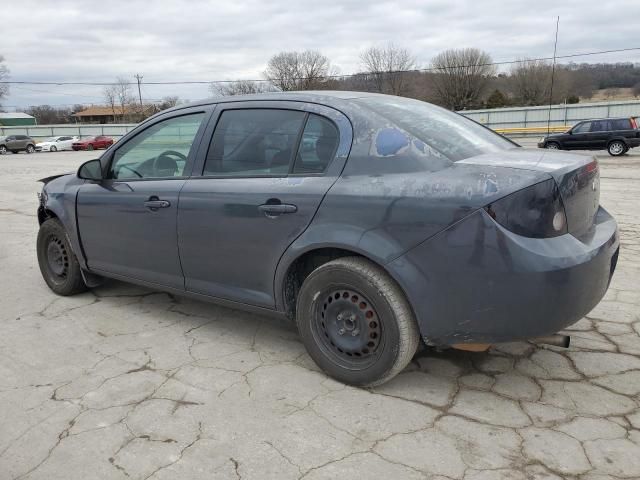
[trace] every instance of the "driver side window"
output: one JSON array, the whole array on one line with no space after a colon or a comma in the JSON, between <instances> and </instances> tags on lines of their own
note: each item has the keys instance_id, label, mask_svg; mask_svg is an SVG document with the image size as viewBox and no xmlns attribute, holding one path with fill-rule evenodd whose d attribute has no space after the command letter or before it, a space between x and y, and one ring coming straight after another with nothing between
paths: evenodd
<instances>
[{"instance_id":1,"label":"driver side window","mask_svg":"<svg viewBox=\"0 0 640 480\"><path fill-rule=\"evenodd\" d=\"M196 113L168 119L157 123L143 131L116 150L110 169L109 178L116 179L165 178L182 177L193 142L204 117L204 113Z\"/></svg>"}]
</instances>

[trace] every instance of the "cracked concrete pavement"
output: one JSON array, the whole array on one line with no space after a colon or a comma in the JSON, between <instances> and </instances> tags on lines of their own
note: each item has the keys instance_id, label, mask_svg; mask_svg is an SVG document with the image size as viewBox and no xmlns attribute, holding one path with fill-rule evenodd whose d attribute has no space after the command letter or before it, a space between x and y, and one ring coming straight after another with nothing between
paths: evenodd
<instances>
[{"instance_id":1,"label":"cracked concrete pavement","mask_svg":"<svg viewBox=\"0 0 640 480\"><path fill-rule=\"evenodd\" d=\"M640 478L640 154L615 159L601 155L602 201L620 223L622 247L617 271L607 296L590 314L569 329L573 342L569 350L518 343L496 346L486 353L424 351L395 380L372 390L347 387L324 376L306 354L294 328L282 322L111 281L90 292L70 298L55 297L41 279L35 256L37 178L74 169L92 153L62 153L0 156L0 441L0 479L317 479L350 477L408 479L577 479Z\"/></svg>"}]
</instances>

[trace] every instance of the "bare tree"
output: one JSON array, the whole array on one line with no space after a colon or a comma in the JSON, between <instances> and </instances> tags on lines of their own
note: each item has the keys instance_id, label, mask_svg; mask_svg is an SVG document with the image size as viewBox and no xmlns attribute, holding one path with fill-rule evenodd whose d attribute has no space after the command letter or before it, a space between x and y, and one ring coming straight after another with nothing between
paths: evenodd
<instances>
[{"instance_id":1,"label":"bare tree","mask_svg":"<svg viewBox=\"0 0 640 480\"><path fill-rule=\"evenodd\" d=\"M179 102L180 101L178 96L164 96L160 105L161 106L163 110L164 109L175 107Z\"/></svg>"},{"instance_id":2,"label":"bare tree","mask_svg":"<svg viewBox=\"0 0 640 480\"><path fill-rule=\"evenodd\" d=\"M130 107L135 101L135 99L131 92L131 85L128 79L122 77L118 77L116 81L112 86L114 89L115 96L119 112L121 117L121 121L125 121L125 116L130 108Z\"/></svg>"},{"instance_id":3,"label":"bare tree","mask_svg":"<svg viewBox=\"0 0 640 480\"><path fill-rule=\"evenodd\" d=\"M0 54L0 81L5 81L9 76L9 72L8 68L4 64L4 57ZM9 85L0 83L0 108L1 106L1 101L8 95L9 91Z\"/></svg>"},{"instance_id":4,"label":"bare tree","mask_svg":"<svg viewBox=\"0 0 640 480\"><path fill-rule=\"evenodd\" d=\"M433 79L436 95L440 103L453 110L459 110L477 105L479 100L491 77L495 75L496 69L492 62L491 56L487 53L475 48L466 48L464 49L452 49L444 51L434 57L432 61L432 66L436 74Z\"/></svg>"},{"instance_id":5,"label":"bare tree","mask_svg":"<svg viewBox=\"0 0 640 480\"><path fill-rule=\"evenodd\" d=\"M390 43L383 47L371 47L363 52L360 56L361 66L365 72L372 80L375 90L381 93L386 93L394 95L403 95L407 93L409 76L407 71L415 68L415 57L406 49Z\"/></svg>"},{"instance_id":6,"label":"bare tree","mask_svg":"<svg viewBox=\"0 0 640 480\"><path fill-rule=\"evenodd\" d=\"M548 62L540 60L525 60L515 64L510 73L510 82L513 93L519 103L523 105L540 105L549 102L550 89L552 72L552 67Z\"/></svg>"},{"instance_id":7,"label":"bare tree","mask_svg":"<svg viewBox=\"0 0 640 480\"><path fill-rule=\"evenodd\" d=\"M267 80L278 89L283 91L300 90L320 89L325 87L328 78L332 73L331 65L329 59L319 52L310 50L302 52L282 52L275 55L269 60L264 75Z\"/></svg>"},{"instance_id":8,"label":"bare tree","mask_svg":"<svg viewBox=\"0 0 640 480\"><path fill-rule=\"evenodd\" d=\"M214 95L225 96L229 96L262 93L276 91L274 87L269 82L260 82L244 80L239 80L239 81L220 83L211 83L209 87L210 92Z\"/></svg>"},{"instance_id":9,"label":"bare tree","mask_svg":"<svg viewBox=\"0 0 640 480\"><path fill-rule=\"evenodd\" d=\"M118 90L116 85L108 85L103 88L103 93L106 104L110 107L113 115L113 121L116 122L116 107L118 99L117 96Z\"/></svg>"}]
</instances>

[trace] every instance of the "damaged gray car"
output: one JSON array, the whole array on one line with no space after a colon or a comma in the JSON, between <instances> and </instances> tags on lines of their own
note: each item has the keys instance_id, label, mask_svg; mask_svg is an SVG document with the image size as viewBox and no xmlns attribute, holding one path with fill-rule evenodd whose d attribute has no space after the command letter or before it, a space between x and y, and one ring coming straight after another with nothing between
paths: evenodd
<instances>
[{"instance_id":1,"label":"damaged gray car","mask_svg":"<svg viewBox=\"0 0 640 480\"><path fill-rule=\"evenodd\" d=\"M478 350L497 342L532 340L562 343L565 337L552 336L588 313L605 294L617 262L619 239L616 222L599 204L599 167L593 156L523 148L462 116L417 100L356 92L294 92L231 97L178 106L146 120L96 159L83 164L76 174L45 178L39 206L38 261L45 281L56 294L70 295L98 285L104 276L234 307L284 316L295 321L308 353L323 370L340 381L355 385L377 385L393 377L408 364L420 344Z\"/></svg>"}]
</instances>

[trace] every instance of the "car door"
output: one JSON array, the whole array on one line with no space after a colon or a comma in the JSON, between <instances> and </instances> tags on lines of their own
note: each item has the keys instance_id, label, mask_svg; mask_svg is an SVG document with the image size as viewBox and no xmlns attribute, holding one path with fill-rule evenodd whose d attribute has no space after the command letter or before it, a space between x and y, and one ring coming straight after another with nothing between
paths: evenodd
<instances>
[{"instance_id":1,"label":"car door","mask_svg":"<svg viewBox=\"0 0 640 480\"><path fill-rule=\"evenodd\" d=\"M11 135L11 136L6 137L5 141L7 149L8 150L17 150L18 148L18 143L15 136Z\"/></svg>"},{"instance_id":2,"label":"car door","mask_svg":"<svg viewBox=\"0 0 640 480\"><path fill-rule=\"evenodd\" d=\"M605 149L607 145L609 137L612 135L609 128L609 120L595 120L591 122L590 132L588 136L588 149Z\"/></svg>"},{"instance_id":3,"label":"car door","mask_svg":"<svg viewBox=\"0 0 640 480\"><path fill-rule=\"evenodd\" d=\"M589 138L591 126L591 122L582 122L571 129L570 133L567 138L564 142L564 147L568 149L588 149L590 142Z\"/></svg>"},{"instance_id":4,"label":"car door","mask_svg":"<svg viewBox=\"0 0 640 480\"><path fill-rule=\"evenodd\" d=\"M330 108L294 102L233 102L219 105L205 136L209 141L203 141L193 176L186 183L181 193L178 214L178 237L186 289L197 293L262 307L274 308L274 275L278 261L287 248L309 225L325 194L340 174L350 148L352 135L351 125L344 115Z\"/></svg>"},{"instance_id":5,"label":"car door","mask_svg":"<svg viewBox=\"0 0 640 480\"><path fill-rule=\"evenodd\" d=\"M180 264L176 239L178 195L191 171L194 155L210 110L201 108L181 110L147 123L142 129L127 137L123 143L104 160L105 181L87 183L80 187L77 199L77 213L79 233L89 269L180 289L184 289L184 280Z\"/></svg>"},{"instance_id":6,"label":"car door","mask_svg":"<svg viewBox=\"0 0 640 480\"><path fill-rule=\"evenodd\" d=\"M56 143L57 143L57 146L58 150L67 150L71 149L72 137L67 136L63 136L58 139Z\"/></svg>"}]
</instances>

